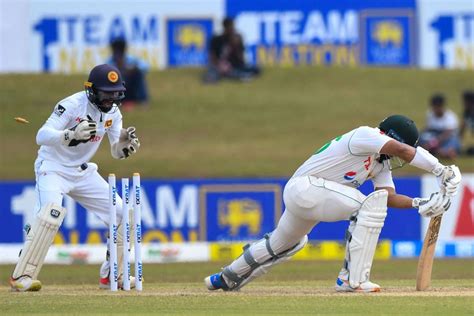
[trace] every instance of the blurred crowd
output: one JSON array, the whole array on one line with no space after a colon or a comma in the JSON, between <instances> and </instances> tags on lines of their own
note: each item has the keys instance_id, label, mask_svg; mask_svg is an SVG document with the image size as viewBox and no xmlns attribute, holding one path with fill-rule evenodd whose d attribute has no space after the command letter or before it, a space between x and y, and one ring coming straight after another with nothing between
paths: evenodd
<instances>
[{"instance_id":1,"label":"blurred crowd","mask_svg":"<svg viewBox=\"0 0 474 316\"><path fill-rule=\"evenodd\" d=\"M132 109L137 105L147 105L148 101L148 91L145 76L149 69L149 65L144 61L127 53L127 41L123 38L115 38L110 43L111 55L106 63L113 65L119 69L124 79L125 85L127 90L125 94L125 98L122 102L122 107L124 111L128 111Z\"/></svg>"},{"instance_id":2,"label":"blurred crowd","mask_svg":"<svg viewBox=\"0 0 474 316\"><path fill-rule=\"evenodd\" d=\"M429 107L426 116L425 128L420 135L420 145L440 158L449 159L455 159L458 155L463 154L474 156L474 144L471 142L474 135L474 90L470 91L465 91L462 95L463 110L460 119L456 113L447 106L447 102L445 96L440 93L436 93L430 98Z\"/></svg>"},{"instance_id":3,"label":"blurred crowd","mask_svg":"<svg viewBox=\"0 0 474 316\"><path fill-rule=\"evenodd\" d=\"M429 101L429 108L426 115L425 127L420 136L420 145L440 158L447 159L455 159L458 155L463 154L474 156L474 90L468 90L461 95L463 109L460 118L447 104L446 97L440 93L433 94ZM236 31L233 19L228 17L223 20L222 27L222 33L213 35L208 44L208 63L203 78L203 83L216 83L224 79L246 82L260 75L261 71L259 67L246 64L244 50L245 46L241 35ZM147 105L149 100L146 78L149 67L146 62L127 53L127 42L122 38L115 38L110 43L111 55L107 62L115 66L121 71L127 89L126 96L123 102L123 110L128 111L137 106Z\"/></svg>"},{"instance_id":4,"label":"blurred crowd","mask_svg":"<svg viewBox=\"0 0 474 316\"><path fill-rule=\"evenodd\" d=\"M215 83L220 80L226 78L241 81L249 81L260 74L260 69L256 66L252 66L247 64L244 57L244 45L242 37L236 30L234 26L234 20L228 17L223 20L223 33L218 35L214 35L209 43L208 54L208 64L207 71L204 76L204 82L209 83Z\"/></svg>"},{"instance_id":5,"label":"blurred crowd","mask_svg":"<svg viewBox=\"0 0 474 316\"><path fill-rule=\"evenodd\" d=\"M244 45L242 37L236 30L234 26L234 20L228 17L223 20L222 26L224 31L220 34L214 34L208 44L208 64L203 79L203 83L216 83L223 79L229 79L244 82L249 81L260 74L260 68L246 63L244 53ZM111 39L110 46L111 54L106 63L113 65L119 69L124 79L127 90L122 105L123 111L129 111L138 106L146 106L149 101L149 97L146 79L146 75L149 69L149 65L144 60L132 55L127 52L127 42L123 37Z\"/></svg>"}]
</instances>

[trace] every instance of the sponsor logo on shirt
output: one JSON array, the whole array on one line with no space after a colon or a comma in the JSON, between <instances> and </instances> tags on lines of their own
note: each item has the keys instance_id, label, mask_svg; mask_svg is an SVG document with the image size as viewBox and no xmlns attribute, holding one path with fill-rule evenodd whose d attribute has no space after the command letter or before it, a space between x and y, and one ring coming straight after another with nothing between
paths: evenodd
<instances>
[{"instance_id":1,"label":"sponsor logo on shirt","mask_svg":"<svg viewBox=\"0 0 474 316\"><path fill-rule=\"evenodd\" d=\"M110 120L106 120L104 127L105 125L105 128L108 128L112 126L112 119L108 119Z\"/></svg>"},{"instance_id":2,"label":"sponsor logo on shirt","mask_svg":"<svg viewBox=\"0 0 474 316\"><path fill-rule=\"evenodd\" d=\"M58 218L59 217L61 213L60 211L55 209L51 209L50 215L55 218Z\"/></svg>"},{"instance_id":3,"label":"sponsor logo on shirt","mask_svg":"<svg viewBox=\"0 0 474 316\"><path fill-rule=\"evenodd\" d=\"M348 181L350 181L354 180L354 179L357 174L357 172L351 171L347 172L344 176L344 179Z\"/></svg>"},{"instance_id":4,"label":"sponsor logo on shirt","mask_svg":"<svg viewBox=\"0 0 474 316\"><path fill-rule=\"evenodd\" d=\"M365 160L364 161L364 166L367 171L368 171L372 162L371 160L371 156L367 156L369 157Z\"/></svg>"},{"instance_id":5,"label":"sponsor logo on shirt","mask_svg":"<svg viewBox=\"0 0 474 316\"><path fill-rule=\"evenodd\" d=\"M57 107L54 111L54 113L59 116L60 116L67 110L61 105L59 103Z\"/></svg>"}]
</instances>

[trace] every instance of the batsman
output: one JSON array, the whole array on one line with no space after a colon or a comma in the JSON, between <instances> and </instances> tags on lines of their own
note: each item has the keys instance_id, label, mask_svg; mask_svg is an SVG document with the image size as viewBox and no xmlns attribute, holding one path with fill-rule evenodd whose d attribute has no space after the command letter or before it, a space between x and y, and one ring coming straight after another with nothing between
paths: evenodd
<instances>
[{"instance_id":1,"label":"batsman","mask_svg":"<svg viewBox=\"0 0 474 316\"><path fill-rule=\"evenodd\" d=\"M271 267L287 260L304 247L308 240L307 234L320 222L350 221L346 236L346 249L344 262L336 281L335 290L341 292L379 292L382 288L369 280L375 250L387 213L387 207L402 208L416 208L421 216L434 217L447 211L450 205L450 198L456 193L461 182L461 175L457 166L444 166L426 150L417 146L419 133L413 120L401 115L392 115L383 120L377 128L362 126L332 140L324 145L299 167L285 186L283 197L286 208L275 230L253 244L245 246L243 254L220 272L205 278L205 284L209 290L235 291L267 272ZM439 190L424 198L417 197L413 198L396 193L391 170L401 166L406 162L413 166L434 174L439 182ZM366 196L356 189L369 179L373 182L374 192Z\"/></svg>"},{"instance_id":2,"label":"batsman","mask_svg":"<svg viewBox=\"0 0 474 316\"><path fill-rule=\"evenodd\" d=\"M102 64L92 69L86 82L84 91L76 93L58 102L53 112L37 133L36 140L40 147L34 166L36 181L36 197L35 222L29 225L25 243L10 281L12 291L39 291L42 286L38 276L55 235L60 227L67 211L62 205L64 195L68 195L107 224L109 220L108 205L109 194L108 183L98 174L98 166L90 161L98 149L101 142L107 133L111 148L112 158L125 159L136 153L140 145L134 127L123 128L122 115L119 108L125 95L126 88L118 69L110 65ZM109 267L107 259L101 267L99 284L101 288L110 288L109 279ZM122 201L118 198L117 226L121 221ZM118 246L122 244L122 235L118 235ZM134 283L133 277L131 283L132 287Z\"/></svg>"}]
</instances>

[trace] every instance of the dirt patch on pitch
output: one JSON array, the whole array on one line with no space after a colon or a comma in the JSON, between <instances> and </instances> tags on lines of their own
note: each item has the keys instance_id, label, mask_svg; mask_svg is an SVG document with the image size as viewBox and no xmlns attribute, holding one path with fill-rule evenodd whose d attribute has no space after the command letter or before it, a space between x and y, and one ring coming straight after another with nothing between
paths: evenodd
<instances>
[{"instance_id":1,"label":"dirt patch on pitch","mask_svg":"<svg viewBox=\"0 0 474 316\"><path fill-rule=\"evenodd\" d=\"M367 295L376 296L401 297L408 296L412 297L416 296L427 297L452 297L463 296L474 297L474 289L472 288L459 287L455 288L432 288L426 291L416 291L415 288L409 287L400 287L384 288L381 292L375 293L339 293L334 291L336 290L329 288L303 288L271 287L249 288L239 294L248 295L273 296L295 296L299 297L312 296L354 296Z\"/></svg>"},{"instance_id":2,"label":"dirt patch on pitch","mask_svg":"<svg viewBox=\"0 0 474 316\"><path fill-rule=\"evenodd\" d=\"M326 287L265 285L261 286L252 285L238 292L224 292L220 291L212 292L203 289L201 285L175 284L171 286L168 284L163 285L157 284L149 284L144 291L140 293L133 290L129 292L120 291L116 293L104 290L99 290L94 286L57 286L51 285L36 293L12 293L12 295L64 296L112 296L116 295L121 296L145 296L168 297L173 296L177 297L181 296L185 297L196 296L213 296L220 295L246 297L264 296L267 297L326 297L349 296L362 296L366 295L388 297L414 297L418 296L423 297L474 297L474 288L470 287L435 287L425 291L416 291L414 287L390 287L384 288L380 293L337 293L333 288ZM1 292L10 290L5 288L1 288Z\"/></svg>"}]
</instances>

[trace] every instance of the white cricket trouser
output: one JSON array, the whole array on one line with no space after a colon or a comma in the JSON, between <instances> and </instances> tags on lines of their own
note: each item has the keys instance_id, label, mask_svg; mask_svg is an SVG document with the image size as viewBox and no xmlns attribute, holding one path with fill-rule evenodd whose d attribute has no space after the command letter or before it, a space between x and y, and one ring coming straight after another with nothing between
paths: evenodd
<instances>
[{"instance_id":1,"label":"white cricket trouser","mask_svg":"<svg viewBox=\"0 0 474 316\"><path fill-rule=\"evenodd\" d=\"M108 182L103 179L98 172L95 164L90 163L86 170L79 172L75 175L70 175L59 172L51 171L42 172L38 165L36 168L36 190L37 196L36 213L43 206L51 202L58 205L62 205L64 194L68 195L89 211L94 213L107 225L109 221L109 195ZM117 224L121 223L122 213L122 199L117 195Z\"/></svg>"},{"instance_id":2,"label":"white cricket trouser","mask_svg":"<svg viewBox=\"0 0 474 316\"><path fill-rule=\"evenodd\" d=\"M37 201L36 202L36 213L38 213L42 207L49 203L53 203L57 205L62 205L64 194L68 195L88 210L96 214L105 224L109 224L109 190L108 183L101 177L97 171L97 165L93 163L88 163L86 167L82 168L66 167L51 161L45 161L38 158L35 162L36 186ZM121 224L122 214L122 201L118 194L116 198L117 212L117 225ZM109 265L107 259L102 265L100 272L101 277L107 277L109 273ZM36 275L40 272L37 270Z\"/></svg>"},{"instance_id":3,"label":"white cricket trouser","mask_svg":"<svg viewBox=\"0 0 474 316\"><path fill-rule=\"evenodd\" d=\"M285 188L283 196L286 209L279 222L277 227L272 233L270 237L270 246L275 254L281 253L293 247L320 222L333 222L343 220L348 220L354 213L358 211L366 196L356 189L340 184L334 182L311 176L301 176L290 179ZM252 245L249 249L253 257L258 263L262 263L271 258L263 241ZM239 256L230 266L231 270L240 276L244 275L250 271L250 267L246 262L243 256Z\"/></svg>"}]
</instances>

